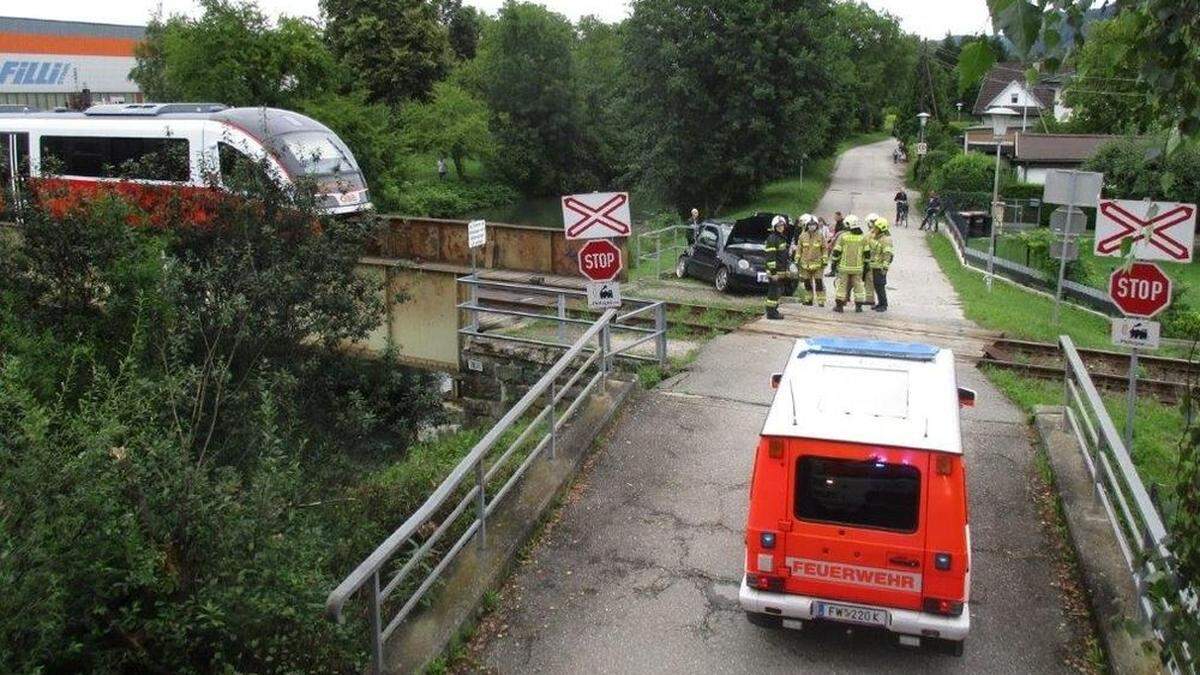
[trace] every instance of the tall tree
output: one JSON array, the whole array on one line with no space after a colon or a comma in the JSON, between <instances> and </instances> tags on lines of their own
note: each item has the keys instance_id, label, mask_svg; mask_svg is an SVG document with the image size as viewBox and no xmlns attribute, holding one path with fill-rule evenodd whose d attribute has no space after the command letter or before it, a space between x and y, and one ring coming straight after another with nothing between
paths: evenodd
<instances>
[{"instance_id":1,"label":"tall tree","mask_svg":"<svg viewBox=\"0 0 1200 675\"><path fill-rule=\"evenodd\" d=\"M581 121L578 89L575 79L572 45L575 37L573 28L566 18L540 5L509 0L501 9L497 18L485 31L476 60L477 81L493 114L493 130L499 146L492 167L510 183L531 194L550 194L587 185L591 179L581 161Z\"/></svg>"},{"instance_id":2,"label":"tall tree","mask_svg":"<svg viewBox=\"0 0 1200 675\"><path fill-rule=\"evenodd\" d=\"M845 115L825 98L836 82L829 64L829 36L834 34L831 5L826 0L635 0L627 28L626 51L632 114L637 123L636 149L641 178L678 206L698 206L711 213L748 194L790 166L804 153L814 157L831 149L835 141L832 117Z\"/></svg>"},{"instance_id":3,"label":"tall tree","mask_svg":"<svg viewBox=\"0 0 1200 675\"><path fill-rule=\"evenodd\" d=\"M1088 32L1088 39L1072 58L1076 70L1064 92L1064 103L1072 109L1071 127L1080 131L1094 133L1144 133L1156 125L1156 112L1153 104L1154 96L1145 83L1138 81L1139 65L1133 53L1137 27L1133 17L1127 14L1113 19L1092 24Z\"/></svg>"},{"instance_id":4,"label":"tall tree","mask_svg":"<svg viewBox=\"0 0 1200 675\"><path fill-rule=\"evenodd\" d=\"M334 52L357 80L365 86L372 100L396 104L415 98L424 100L434 84L445 76L451 63L451 51L447 28L439 20L437 4L429 0L319 0L326 25L326 37Z\"/></svg>"},{"instance_id":5,"label":"tall tree","mask_svg":"<svg viewBox=\"0 0 1200 675\"><path fill-rule=\"evenodd\" d=\"M154 99L169 100L217 101L233 105L261 105L289 107L297 101L327 90L337 82L336 62L322 40L319 30L306 19L283 17L273 24L255 5L221 0L202 0L203 14L197 19L176 14L165 21L152 20L145 43L137 51L137 65L130 74Z\"/></svg>"},{"instance_id":6,"label":"tall tree","mask_svg":"<svg viewBox=\"0 0 1200 675\"><path fill-rule=\"evenodd\" d=\"M579 90L586 157L590 160L591 170L602 182L610 183L626 172L630 159L628 148L631 142L628 120L628 100L623 94L627 88L628 75L624 67L623 58L622 25L604 22L592 16L585 16L575 25L578 37L574 45L575 74Z\"/></svg>"},{"instance_id":7,"label":"tall tree","mask_svg":"<svg viewBox=\"0 0 1200 675\"><path fill-rule=\"evenodd\" d=\"M434 86L429 102L411 102L405 105L399 113L406 140L411 147L423 152L450 156L460 179L465 177L463 162L468 158L480 158L490 154L494 146L493 139L489 127L489 112L486 105L463 88L450 82L440 82Z\"/></svg>"},{"instance_id":8,"label":"tall tree","mask_svg":"<svg viewBox=\"0 0 1200 675\"><path fill-rule=\"evenodd\" d=\"M475 56L483 24L484 16L479 10L471 6L464 6L461 0L441 0L438 10L440 20L447 28L450 45L456 57L462 61L469 61Z\"/></svg>"}]
</instances>

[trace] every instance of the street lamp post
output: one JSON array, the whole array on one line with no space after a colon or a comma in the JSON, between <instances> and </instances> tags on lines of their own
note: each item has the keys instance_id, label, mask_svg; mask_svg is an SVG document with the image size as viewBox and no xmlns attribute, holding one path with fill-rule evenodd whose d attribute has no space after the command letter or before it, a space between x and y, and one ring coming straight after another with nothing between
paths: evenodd
<instances>
[{"instance_id":1,"label":"street lamp post","mask_svg":"<svg viewBox=\"0 0 1200 675\"><path fill-rule=\"evenodd\" d=\"M959 101L955 104L958 112L958 121L962 121L962 116L963 102Z\"/></svg>"},{"instance_id":2,"label":"street lamp post","mask_svg":"<svg viewBox=\"0 0 1200 675\"><path fill-rule=\"evenodd\" d=\"M920 126L920 142L925 143L925 129L928 119L932 116L926 112L920 112L917 116Z\"/></svg>"},{"instance_id":3,"label":"street lamp post","mask_svg":"<svg viewBox=\"0 0 1200 675\"><path fill-rule=\"evenodd\" d=\"M986 114L992 126L996 143L996 155L994 179L991 222L989 236L989 249L987 275L986 279L988 291L991 292L993 286L997 214L1003 216L1003 205L999 200L998 190L999 186L1001 153L1002 146L1010 120L1017 114L1010 109L998 106L987 109Z\"/></svg>"}]
</instances>

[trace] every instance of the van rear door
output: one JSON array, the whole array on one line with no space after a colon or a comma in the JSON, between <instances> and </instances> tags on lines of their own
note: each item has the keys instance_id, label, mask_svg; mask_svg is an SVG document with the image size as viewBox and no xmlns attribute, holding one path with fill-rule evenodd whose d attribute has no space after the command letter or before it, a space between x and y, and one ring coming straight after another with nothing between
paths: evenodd
<instances>
[{"instance_id":1,"label":"van rear door","mask_svg":"<svg viewBox=\"0 0 1200 675\"><path fill-rule=\"evenodd\" d=\"M921 610L924 572L926 480L930 459L928 451L802 439L790 439L791 528L785 537L785 562L790 573L784 588L788 592L830 599Z\"/></svg>"}]
</instances>

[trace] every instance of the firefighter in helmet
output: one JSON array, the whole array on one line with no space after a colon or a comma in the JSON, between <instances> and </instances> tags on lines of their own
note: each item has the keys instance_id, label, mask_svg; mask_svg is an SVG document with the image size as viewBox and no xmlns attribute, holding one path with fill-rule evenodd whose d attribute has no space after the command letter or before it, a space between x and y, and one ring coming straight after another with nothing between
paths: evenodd
<instances>
[{"instance_id":1,"label":"firefighter in helmet","mask_svg":"<svg viewBox=\"0 0 1200 675\"><path fill-rule=\"evenodd\" d=\"M764 245L766 271L768 275L768 291L765 303L765 316L769 319L783 319L778 309L782 289L789 271L789 240L787 236L788 221L783 215L776 215L772 221L771 231Z\"/></svg>"},{"instance_id":2,"label":"firefighter in helmet","mask_svg":"<svg viewBox=\"0 0 1200 675\"><path fill-rule=\"evenodd\" d=\"M862 227L857 216L849 215L846 219L847 230L838 239L832 251L833 259L838 265L837 297L834 311L842 312L852 293L856 311L861 313L865 298L865 291L862 277L865 254L865 240Z\"/></svg>"},{"instance_id":3,"label":"firefighter in helmet","mask_svg":"<svg viewBox=\"0 0 1200 675\"><path fill-rule=\"evenodd\" d=\"M817 218L811 214L803 214L799 220L804 230L797 240L795 250L795 259L800 277L801 302L806 305L813 305L824 306L826 301L826 295L823 277L824 268L827 261L826 242L820 231L820 224Z\"/></svg>"},{"instance_id":4,"label":"firefighter in helmet","mask_svg":"<svg viewBox=\"0 0 1200 675\"><path fill-rule=\"evenodd\" d=\"M879 312L887 311L888 303L886 286L888 270L894 258L893 244L888 221L882 218L877 218L874 222L873 227L875 234L870 241L871 249L870 254L872 282L874 286L876 300L872 310Z\"/></svg>"},{"instance_id":5,"label":"firefighter in helmet","mask_svg":"<svg viewBox=\"0 0 1200 675\"><path fill-rule=\"evenodd\" d=\"M872 249L872 242L876 234L875 223L880 217L877 213L871 212L864 217L864 254L863 279L866 305L875 305L875 293L872 279L873 267L871 259Z\"/></svg>"}]
</instances>

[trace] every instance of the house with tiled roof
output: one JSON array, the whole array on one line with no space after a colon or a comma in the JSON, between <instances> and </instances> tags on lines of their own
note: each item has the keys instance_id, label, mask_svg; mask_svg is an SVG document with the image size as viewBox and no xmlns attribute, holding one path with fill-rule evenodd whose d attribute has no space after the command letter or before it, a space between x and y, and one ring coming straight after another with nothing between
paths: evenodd
<instances>
[{"instance_id":1,"label":"house with tiled roof","mask_svg":"<svg viewBox=\"0 0 1200 675\"><path fill-rule=\"evenodd\" d=\"M1071 73L1065 72L1039 76L1036 84L1029 84L1027 75L1028 67L1016 62L1002 62L994 65L984 78L972 109L972 114L982 117L993 107L1007 108L1019 115L1002 144L1002 152L1011 156L1017 132L1040 128L1042 119L1048 116L1058 121L1065 121L1070 115L1071 110L1063 104L1062 97L1064 83ZM983 124L966 129L964 136L964 149L978 149L994 152L996 142L990 126Z\"/></svg>"}]
</instances>

